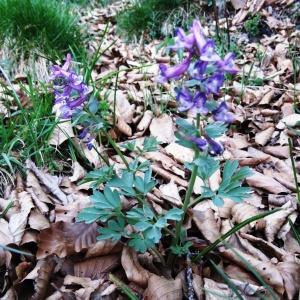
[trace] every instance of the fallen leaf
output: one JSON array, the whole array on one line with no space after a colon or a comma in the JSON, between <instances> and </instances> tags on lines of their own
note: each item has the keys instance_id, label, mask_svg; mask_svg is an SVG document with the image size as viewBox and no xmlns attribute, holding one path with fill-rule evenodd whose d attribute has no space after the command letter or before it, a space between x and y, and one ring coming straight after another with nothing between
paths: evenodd
<instances>
[{"instance_id":1,"label":"fallen leaf","mask_svg":"<svg viewBox=\"0 0 300 300\"><path fill-rule=\"evenodd\" d=\"M172 119L169 115L165 114L163 114L160 116L152 119L152 121L150 125L150 131L152 136L156 137L159 142L168 144L174 141L175 139L174 131L174 127Z\"/></svg>"},{"instance_id":2,"label":"fallen leaf","mask_svg":"<svg viewBox=\"0 0 300 300\"><path fill-rule=\"evenodd\" d=\"M96 241L97 231L97 227L98 227L96 223L91 224L79 223L66 223L59 221L61 222L52 223L50 227L41 231L38 237L38 245L37 258L41 259L48 256L52 254L56 254L57 256L62 258L68 255L74 254L93 245Z\"/></svg>"},{"instance_id":3,"label":"fallen leaf","mask_svg":"<svg viewBox=\"0 0 300 300\"><path fill-rule=\"evenodd\" d=\"M136 252L132 249L127 247L124 247L122 252L121 263L123 267L127 277L129 281L133 281L133 282L145 287L147 286L150 275L150 273L142 267L138 261L138 257ZM152 298L148 298L150 299L152 300Z\"/></svg>"},{"instance_id":4,"label":"fallen leaf","mask_svg":"<svg viewBox=\"0 0 300 300\"><path fill-rule=\"evenodd\" d=\"M179 278L175 280L169 280L163 277L158 276L154 274L152 274L149 279L148 284L148 286L144 293L144 299L147 300L181 300L183 296L182 293L182 283L180 279Z\"/></svg>"},{"instance_id":5,"label":"fallen leaf","mask_svg":"<svg viewBox=\"0 0 300 300\"><path fill-rule=\"evenodd\" d=\"M87 277L92 279L93 280L102 278L110 272L114 270L116 267L120 265L120 256L115 254L113 255L109 255L98 257L91 258L74 264L74 272L75 276L80 277Z\"/></svg>"},{"instance_id":6,"label":"fallen leaf","mask_svg":"<svg viewBox=\"0 0 300 300\"><path fill-rule=\"evenodd\" d=\"M179 194L179 190L177 185L172 181L171 180L168 184L162 185L159 186L159 191L160 189L161 194L160 196L164 199L176 205L177 206L182 206L182 202L181 198Z\"/></svg>"}]
</instances>

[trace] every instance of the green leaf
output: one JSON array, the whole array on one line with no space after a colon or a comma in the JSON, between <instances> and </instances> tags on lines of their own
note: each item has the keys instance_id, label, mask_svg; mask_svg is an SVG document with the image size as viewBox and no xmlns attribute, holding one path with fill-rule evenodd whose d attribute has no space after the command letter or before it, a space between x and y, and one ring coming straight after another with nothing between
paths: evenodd
<instances>
[{"instance_id":1,"label":"green leaf","mask_svg":"<svg viewBox=\"0 0 300 300\"><path fill-rule=\"evenodd\" d=\"M115 241L120 240L123 235L126 235L125 231L124 233L125 222L124 218L118 217L117 219L113 220L109 220L107 223L107 227L103 227L98 230L100 232L100 236L97 237L98 240L104 240L108 239L115 240Z\"/></svg>"},{"instance_id":2,"label":"green leaf","mask_svg":"<svg viewBox=\"0 0 300 300\"><path fill-rule=\"evenodd\" d=\"M137 190L143 194L145 195L153 189L156 184L157 183L153 180L152 179L152 170L149 166L149 169L145 172L144 177L145 178L138 177L140 176L135 176L134 184Z\"/></svg>"},{"instance_id":3,"label":"green leaf","mask_svg":"<svg viewBox=\"0 0 300 300\"><path fill-rule=\"evenodd\" d=\"M170 249L172 253L176 255L181 257L181 256L185 255L189 252L189 248L194 244L190 241L187 241L187 242L182 245L184 246L177 245L171 246Z\"/></svg>"},{"instance_id":4,"label":"green leaf","mask_svg":"<svg viewBox=\"0 0 300 300\"><path fill-rule=\"evenodd\" d=\"M215 172L218 170L219 166L219 161L215 160L215 159L209 156L200 156L200 157L195 160L194 160L193 164L197 165L198 167L198 175L201 179L205 181L206 180ZM193 167L189 167L190 170Z\"/></svg>"},{"instance_id":5,"label":"green leaf","mask_svg":"<svg viewBox=\"0 0 300 300\"><path fill-rule=\"evenodd\" d=\"M165 217L161 217L161 219L160 217L154 225L157 227L162 228L164 228L167 224L167 219L166 221Z\"/></svg>"},{"instance_id":6,"label":"green leaf","mask_svg":"<svg viewBox=\"0 0 300 300\"><path fill-rule=\"evenodd\" d=\"M105 166L105 167L98 169L92 171L88 173L85 177L81 182L81 183L92 182L92 183L91 187L95 188L99 186L102 182L103 183L107 182L112 179L114 175L114 171L113 166Z\"/></svg>"},{"instance_id":7,"label":"green leaf","mask_svg":"<svg viewBox=\"0 0 300 300\"><path fill-rule=\"evenodd\" d=\"M224 201L221 197L217 196L214 196L212 199L213 203L218 207L222 207L224 205Z\"/></svg>"},{"instance_id":8,"label":"green leaf","mask_svg":"<svg viewBox=\"0 0 300 300\"><path fill-rule=\"evenodd\" d=\"M119 194L116 190L112 191L109 187L105 187L104 190L104 195L107 201L111 206L113 208L117 208L121 206L121 203Z\"/></svg>"},{"instance_id":9,"label":"green leaf","mask_svg":"<svg viewBox=\"0 0 300 300\"><path fill-rule=\"evenodd\" d=\"M149 249L154 247L155 245L153 241L151 240L145 239L141 236L137 234L132 234L131 237L130 241L128 243L129 246L133 248L137 251L143 253L144 253Z\"/></svg>"},{"instance_id":10,"label":"green leaf","mask_svg":"<svg viewBox=\"0 0 300 300\"><path fill-rule=\"evenodd\" d=\"M187 135L196 135L198 131L196 127L195 126L184 119L180 118L177 118L176 120L176 124L177 124L180 130L181 131L182 131Z\"/></svg>"},{"instance_id":11,"label":"green leaf","mask_svg":"<svg viewBox=\"0 0 300 300\"><path fill-rule=\"evenodd\" d=\"M150 223L145 221L139 221L141 222L137 222L134 226L137 230L142 231L142 232L149 228L153 226L154 225Z\"/></svg>"},{"instance_id":12,"label":"green leaf","mask_svg":"<svg viewBox=\"0 0 300 300\"><path fill-rule=\"evenodd\" d=\"M128 142L120 146L130 151L131 152L133 152L135 150L136 142L137 141L131 141L133 142Z\"/></svg>"},{"instance_id":13,"label":"green leaf","mask_svg":"<svg viewBox=\"0 0 300 300\"><path fill-rule=\"evenodd\" d=\"M204 130L209 137L213 139L222 136L227 130L227 124L222 122L217 121L217 122L212 123L207 125L204 129Z\"/></svg>"},{"instance_id":14,"label":"green leaf","mask_svg":"<svg viewBox=\"0 0 300 300\"><path fill-rule=\"evenodd\" d=\"M133 197L137 196L136 195L136 193L133 187L134 177L133 173L129 171L123 171L121 177L116 176L111 180L107 184L108 187L113 187L121 189L121 192L125 195Z\"/></svg>"},{"instance_id":15,"label":"green leaf","mask_svg":"<svg viewBox=\"0 0 300 300\"><path fill-rule=\"evenodd\" d=\"M143 152L149 152L156 151L158 148L158 144L159 144L156 138L152 136L150 137L146 137L143 144Z\"/></svg>"},{"instance_id":16,"label":"green leaf","mask_svg":"<svg viewBox=\"0 0 300 300\"><path fill-rule=\"evenodd\" d=\"M78 221L76 222L82 222L82 221L88 224L92 223L99 220L100 218L100 216L101 210L98 209L94 207L87 207L89 208L84 208L77 216L76 220Z\"/></svg>"},{"instance_id":17,"label":"green leaf","mask_svg":"<svg viewBox=\"0 0 300 300\"><path fill-rule=\"evenodd\" d=\"M153 225L153 226L145 230L144 233L145 238L151 240L155 243L158 243L160 240L162 235L161 232L161 228L157 227Z\"/></svg>"},{"instance_id":18,"label":"green leaf","mask_svg":"<svg viewBox=\"0 0 300 300\"><path fill-rule=\"evenodd\" d=\"M170 209L164 216L165 219L170 220L180 221L183 213L183 210L182 210L178 208L172 208L174 209Z\"/></svg>"}]
</instances>

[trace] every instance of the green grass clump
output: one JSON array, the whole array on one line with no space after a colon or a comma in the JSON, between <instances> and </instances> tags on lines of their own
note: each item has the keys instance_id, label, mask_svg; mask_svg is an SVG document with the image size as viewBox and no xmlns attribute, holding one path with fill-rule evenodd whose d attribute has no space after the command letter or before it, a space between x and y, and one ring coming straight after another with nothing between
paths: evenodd
<instances>
[{"instance_id":1,"label":"green grass clump","mask_svg":"<svg viewBox=\"0 0 300 300\"><path fill-rule=\"evenodd\" d=\"M118 30L122 35L127 37L128 39L139 38L142 34L146 33L152 38L158 38L162 36L162 26L165 20L167 20L170 15L174 13L174 10L179 9L188 9L189 4L188 0L140 0L133 5L122 12L120 14L117 19L117 26ZM175 26L181 26L180 20L177 20Z\"/></svg>"},{"instance_id":2,"label":"green grass clump","mask_svg":"<svg viewBox=\"0 0 300 300\"><path fill-rule=\"evenodd\" d=\"M256 15L249 19L245 22L244 27L247 33L252 37L257 37L260 33L261 16L260 15Z\"/></svg>"},{"instance_id":3,"label":"green grass clump","mask_svg":"<svg viewBox=\"0 0 300 300\"><path fill-rule=\"evenodd\" d=\"M81 53L83 46L83 38L80 29L77 25L77 17L71 13L69 5L63 1L51 0L0 0L0 42L7 42L15 49L28 53L34 49L52 57L63 54L71 49L76 52Z\"/></svg>"}]
</instances>

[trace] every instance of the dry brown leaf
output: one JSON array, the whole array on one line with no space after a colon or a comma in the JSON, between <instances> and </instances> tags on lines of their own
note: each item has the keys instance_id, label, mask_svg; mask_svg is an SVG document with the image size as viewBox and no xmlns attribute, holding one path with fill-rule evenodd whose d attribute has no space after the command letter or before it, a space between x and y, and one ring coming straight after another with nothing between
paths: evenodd
<instances>
[{"instance_id":1,"label":"dry brown leaf","mask_svg":"<svg viewBox=\"0 0 300 300\"><path fill-rule=\"evenodd\" d=\"M166 147L165 148L166 153L172 156L177 161L182 164L186 162L192 162L193 158L194 158L194 154L193 150L178 144L179 143L173 142Z\"/></svg>"},{"instance_id":2,"label":"dry brown leaf","mask_svg":"<svg viewBox=\"0 0 300 300\"><path fill-rule=\"evenodd\" d=\"M51 254L56 254L57 256L62 258L68 255L74 254L81 251L83 249L88 248L93 245L96 241L97 231L97 224L95 223L92 224L78 223L71 224L62 222L52 223L50 227L41 231L38 238L38 245L37 258L43 258L48 256Z\"/></svg>"},{"instance_id":3,"label":"dry brown leaf","mask_svg":"<svg viewBox=\"0 0 300 300\"><path fill-rule=\"evenodd\" d=\"M263 262L252 256L241 251L237 249L232 248L232 249L223 250L219 253L226 258L244 268L247 270L247 266L244 260L248 263L262 276L266 283L273 287L278 293L282 295L284 291L283 279L280 272L272 262Z\"/></svg>"},{"instance_id":4,"label":"dry brown leaf","mask_svg":"<svg viewBox=\"0 0 300 300\"><path fill-rule=\"evenodd\" d=\"M209 207L209 202L207 201L203 201L195 206L193 209L193 220L198 228L206 239L211 242L213 242L221 236L220 229L220 224L216 221L213 210Z\"/></svg>"},{"instance_id":5,"label":"dry brown leaf","mask_svg":"<svg viewBox=\"0 0 300 300\"><path fill-rule=\"evenodd\" d=\"M174 131L174 127L172 118L168 115L167 114L163 114L160 116L152 119L152 121L150 125L150 131L152 136L156 137L159 142L164 143L168 143L168 144L174 141L175 139Z\"/></svg>"},{"instance_id":6,"label":"dry brown leaf","mask_svg":"<svg viewBox=\"0 0 300 300\"><path fill-rule=\"evenodd\" d=\"M259 214L260 213L258 209L254 206L251 205L247 203L238 203L233 206L231 211L232 215L232 218L235 223L240 223L246 220ZM265 227L265 222L260 220L253 222L246 226L241 229L241 231L248 231L252 228L256 227L259 229L261 229Z\"/></svg>"},{"instance_id":7,"label":"dry brown leaf","mask_svg":"<svg viewBox=\"0 0 300 300\"><path fill-rule=\"evenodd\" d=\"M73 130L73 128L71 124L71 121L67 120L63 120L57 124L54 129L50 137L49 142L50 145L57 147L70 138L72 138L75 136Z\"/></svg>"},{"instance_id":8,"label":"dry brown leaf","mask_svg":"<svg viewBox=\"0 0 300 300\"><path fill-rule=\"evenodd\" d=\"M48 220L45 216L41 214L39 210L35 208L35 209L32 210L30 214L29 220L28 222L31 229L34 229L39 231L50 227L50 224Z\"/></svg>"},{"instance_id":9,"label":"dry brown leaf","mask_svg":"<svg viewBox=\"0 0 300 300\"><path fill-rule=\"evenodd\" d=\"M278 269L280 272L283 278L285 289L287 295L287 299L290 300L295 299L294 297L299 293L300 285L300 264L298 263L292 258L290 261L286 261L278 263Z\"/></svg>"},{"instance_id":10,"label":"dry brown leaf","mask_svg":"<svg viewBox=\"0 0 300 300\"><path fill-rule=\"evenodd\" d=\"M37 168L33 161L27 160L26 163L26 167L34 173L35 175L40 181L48 190L51 193L60 201L65 205L69 203L71 199L71 196L70 199L63 193L59 186L60 181L58 177L49 175L50 174L46 174Z\"/></svg>"},{"instance_id":11,"label":"dry brown leaf","mask_svg":"<svg viewBox=\"0 0 300 300\"><path fill-rule=\"evenodd\" d=\"M271 242L274 240L276 235L282 226L287 220L287 217L294 211L293 207L288 209L284 209L276 212L264 218L266 222L265 230L265 234L268 241Z\"/></svg>"},{"instance_id":12,"label":"dry brown leaf","mask_svg":"<svg viewBox=\"0 0 300 300\"><path fill-rule=\"evenodd\" d=\"M300 119L300 114L292 114L285 117L278 123L276 127L279 129L284 129L286 126L291 127L295 127L298 123L299 125Z\"/></svg>"},{"instance_id":13,"label":"dry brown leaf","mask_svg":"<svg viewBox=\"0 0 300 300\"><path fill-rule=\"evenodd\" d=\"M256 144L263 146L265 146L271 138L275 130L275 128L274 127L270 127L265 130L261 131L260 132L256 134L255 139Z\"/></svg>"},{"instance_id":14,"label":"dry brown leaf","mask_svg":"<svg viewBox=\"0 0 300 300\"><path fill-rule=\"evenodd\" d=\"M73 175L69 177L69 178L71 182L75 182L79 180L83 179L86 174L86 170L76 161L74 161L73 164L72 168L73 170Z\"/></svg>"},{"instance_id":15,"label":"dry brown leaf","mask_svg":"<svg viewBox=\"0 0 300 300\"><path fill-rule=\"evenodd\" d=\"M99 279L106 275L110 272L114 270L120 263L120 255L109 255L98 257L88 259L74 264L74 272L75 276L82 277L87 277L93 279Z\"/></svg>"},{"instance_id":16,"label":"dry brown leaf","mask_svg":"<svg viewBox=\"0 0 300 300\"><path fill-rule=\"evenodd\" d=\"M246 178L246 181L249 186L265 190L273 194L285 193L289 193L290 191L280 183L271 177L269 176L264 175L258 172L254 171L252 175Z\"/></svg>"},{"instance_id":17,"label":"dry brown leaf","mask_svg":"<svg viewBox=\"0 0 300 300\"><path fill-rule=\"evenodd\" d=\"M233 291L225 284L216 282L210 279L206 278L204 278L204 286L205 296L205 300L219 300L224 299L224 296L227 299L235 299Z\"/></svg>"},{"instance_id":18,"label":"dry brown leaf","mask_svg":"<svg viewBox=\"0 0 300 300\"><path fill-rule=\"evenodd\" d=\"M12 235L13 239L13 243L20 244L23 235L28 221L28 217L32 208L34 207L31 197L27 192L23 191L24 192L18 193L19 201L21 207L20 212L17 213L12 215L9 220L9 230Z\"/></svg>"},{"instance_id":19,"label":"dry brown leaf","mask_svg":"<svg viewBox=\"0 0 300 300\"><path fill-rule=\"evenodd\" d=\"M181 300L183 296L182 293L182 283L180 279L181 278L179 278L175 280L169 280L163 277L158 276L154 274L152 274L149 279L148 286L144 293L144 299L147 300Z\"/></svg>"},{"instance_id":20,"label":"dry brown leaf","mask_svg":"<svg viewBox=\"0 0 300 300\"><path fill-rule=\"evenodd\" d=\"M49 283L55 266L55 264L54 260L50 257L44 260L43 260L38 271L37 270L38 275L35 279L35 283L34 288L35 288L35 292L31 299L33 300L37 300L44 299L46 295L48 288Z\"/></svg>"},{"instance_id":21,"label":"dry brown leaf","mask_svg":"<svg viewBox=\"0 0 300 300\"><path fill-rule=\"evenodd\" d=\"M118 130L125 135L129 137L133 136L132 135L132 130L130 126L126 123L122 117L118 117L116 127L117 125Z\"/></svg>"},{"instance_id":22,"label":"dry brown leaf","mask_svg":"<svg viewBox=\"0 0 300 300\"><path fill-rule=\"evenodd\" d=\"M148 128L152 120L153 116L153 112L149 110L146 110L144 113L143 117L142 118L137 126L137 130L141 132L145 132Z\"/></svg>"},{"instance_id":23,"label":"dry brown leaf","mask_svg":"<svg viewBox=\"0 0 300 300\"><path fill-rule=\"evenodd\" d=\"M199 275L197 274L193 274L193 287L198 300L203 300L204 298L203 282L203 278Z\"/></svg>"},{"instance_id":24,"label":"dry brown leaf","mask_svg":"<svg viewBox=\"0 0 300 300\"><path fill-rule=\"evenodd\" d=\"M133 281L133 282L145 287L147 286L150 275L150 273L143 268L138 261L138 257L136 252L132 249L127 247L124 247L122 253L121 262L127 277L129 281Z\"/></svg>"},{"instance_id":25,"label":"dry brown leaf","mask_svg":"<svg viewBox=\"0 0 300 300\"><path fill-rule=\"evenodd\" d=\"M231 3L235 10L237 10L243 8L247 2L247 0L230 0Z\"/></svg>"},{"instance_id":26,"label":"dry brown leaf","mask_svg":"<svg viewBox=\"0 0 300 300\"><path fill-rule=\"evenodd\" d=\"M123 245L117 241L107 240L101 240L89 248L85 255L85 258L88 258L101 256L109 254L113 254L118 253L122 251Z\"/></svg>"},{"instance_id":27,"label":"dry brown leaf","mask_svg":"<svg viewBox=\"0 0 300 300\"><path fill-rule=\"evenodd\" d=\"M13 287L11 287L5 294L5 295L1 297L1 300L15 300L19 299L17 294Z\"/></svg>"},{"instance_id":28,"label":"dry brown leaf","mask_svg":"<svg viewBox=\"0 0 300 300\"><path fill-rule=\"evenodd\" d=\"M160 189L161 194L160 196L164 199L177 206L182 206L182 202L181 198L179 194L179 190L177 185L172 181L171 180L168 184L162 185L159 186L159 191Z\"/></svg>"}]
</instances>

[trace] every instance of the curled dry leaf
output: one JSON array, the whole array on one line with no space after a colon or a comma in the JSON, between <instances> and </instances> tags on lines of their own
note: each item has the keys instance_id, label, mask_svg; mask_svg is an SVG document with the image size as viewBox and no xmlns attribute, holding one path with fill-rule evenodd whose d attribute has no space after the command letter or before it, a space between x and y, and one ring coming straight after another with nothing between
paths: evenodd
<instances>
[{"instance_id":1,"label":"curled dry leaf","mask_svg":"<svg viewBox=\"0 0 300 300\"><path fill-rule=\"evenodd\" d=\"M129 137L132 136L132 130L130 126L126 123L122 117L118 117L117 123L116 125L119 131L125 135Z\"/></svg>"},{"instance_id":2,"label":"curled dry leaf","mask_svg":"<svg viewBox=\"0 0 300 300\"><path fill-rule=\"evenodd\" d=\"M65 120L64 120L63 121L57 124L54 129L50 137L49 142L50 145L57 147L70 138L72 138L75 136L73 130L73 128L71 124L71 121Z\"/></svg>"},{"instance_id":3,"label":"curled dry leaf","mask_svg":"<svg viewBox=\"0 0 300 300\"><path fill-rule=\"evenodd\" d=\"M86 174L86 170L76 161L74 161L73 164L72 168L73 170L73 175L70 177L69 178L71 182L75 182L79 180L83 179Z\"/></svg>"},{"instance_id":4,"label":"curled dry leaf","mask_svg":"<svg viewBox=\"0 0 300 300\"><path fill-rule=\"evenodd\" d=\"M274 288L278 293L282 295L284 291L284 287L283 280L281 274L275 265L271 262L264 262L254 257L239 250L233 248L231 249L223 250L219 253L227 259L239 265L247 270L247 264L249 264L261 275L265 282Z\"/></svg>"},{"instance_id":5,"label":"curled dry leaf","mask_svg":"<svg viewBox=\"0 0 300 300\"><path fill-rule=\"evenodd\" d=\"M30 214L29 220L28 222L31 229L34 229L39 231L47 228L50 227L50 224L47 218L43 215L42 216L41 212L37 209L36 208L32 210Z\"/></svg>"},{"instance_id":6,"label":"curled dry leaf","mask_svg":"<svg viewBox=\"0 0 300 300\"><path fill-rule=\"evenodd\" d=\"M167 184L158 186L161 193L161 197L164 199L177 206L182 206L182 202L181 198L179 194L179 190L177 185L172 181L171 181Z\"/></svg>"},{"instance_id":7,"label":"curled dry leaf","mask_svg":"<svg viewBox=\"0 0 300 300\"><path fill-rule=\"evenodd\" d=\"M48 190L51 193L60 201L65 205L69 203L69 199L68 198L62 191L59 186L60 181L57 176L52 176L43 172L37 168L35 164L31 160L27 160L26 163L26 167L34 173L35 175L40 181Z\"/></svg>"},{"instance_id":8,"label":"curled dry leaf","mask_svg":"<svg viewBox=\"0 0 300 300\"><path fill-rule=\"evenodd\" d=\"M158 276L154 274L152 274L149 279L148 286L144 293L144 299L147 300L181 300L183 296L182 293L182 283L180 277L175 280L169 280L163 277Z\"/></svg>"},{"instance_id":9,"label":"curled dry leaf","mask_svg":"<svg viewBox=\"0 0 300 300\"><path fill-rule=\"evenodd\" d=\"M158 141L162 143L168 143L168 144L174 141L175 139L174 131L174 127L172 118L168 115L167 114L163 114L159 117L157 117L153 119L150 125L150 129L151 135L152 135L157 138Z\"/></svg>"},{"instance_id":10,"label":"curled dry leaf","mask_svg":"<svg viewBox=\"0 0 300 300\"><path fill-rule=\"evenodd\" d=\"M121 263L123 267L127 277L129 281L131 281L144 287L147 286L150 274L150 273L143 268L138 261L138 257L136 252L132 249L127 247L124 247L122 252Z\"/></svg>"},{"instance_id":11,"label":"curled dry leaf","mask_svg":"<svg viewBox=\"0 0 300 300\"><path fill-rule=\"evenodd\" d=\"M260 132L256 134L255 139L256 144L263 146L265 146L271 138L276 128L272 127L267 128L267 129Z\"/></svg>"},{"instance_id":12,"label":"curled dry leaf","mask_svg":"<svg viewBox=\"0 0 300 300\"><path fill-rule=\"evenodd\" d=\"M203 300L204 298L203 283L203 279L200 275L196 274L193 274L193 287L198 300Z\"/></svg>"},{"instance_id":13,"label":"curled dry leaf","mask_svg":"<svg viewBox=\"0 0 300 300\"><path fill-rule=\"evenodd\" d=\"M177 161L182 164L186 162L192 162L194 155L194 153L192 149L185 147L175 142L173 142L168 145L168 146L164 148L167 154L171 155Z\"/></svg>"},{"instance_id":14,"label":"curled dry leaf","mask_svg":"<svg viewBox=\"0 0 300 300\"><path fill-rule=\"evenodd\" d=\"M220 230L220 226L217 222L215 218L213 210L207 205L209 205L207 201L197 204L193 209L193 220L198 228L206 239L211 242L213 242L218 238L221 236Z\"/></svg>"},{"instance_id":15,"label":"curled dry leaf","mask_svg":"<svg viewBox=\"0 0 300 300\"><path fill-rule=\"evenodd\" d=\"M55 254L62 258L68 255L74 254L81 251L83 249L88 248L96 242L97 230L97 224L95 223L92 224L78 223L71 224L59 221L61 222L52 223L50 227L41 231L38 237L38 245L37 258L43 258L48 256L51 254Z\"/></svg>"},{"instance_id":16,"label":"curled dry leaf","mask_svg":"<svg viewBox=\"0 0 300 300\"><path fill-rule=\"evenodd\" d=\"M252 175L246 178L246 181L249 186L265 190L273 194L285 193L289 193L290 191L280 183L271 177L266 175L264 175L258 172L254 171Z\"/></svg>"},{"instance_id":17,"label":"curled dry leaf","mask_svg":"<svg viewBox=\"0 0 300 300\"><path fill-rule=\"evenodd\" d=\"M98 257L92 258L79 262L74 265L74 272L75 276L82 277L87 277L93 279L99 279L106 275L110 272L114 270L120 263L120 255L116 254L114 255L109 255Z\"/></svg>"},{"instance_id":18,"label":"curled dry leaf","mask_svg":"<svg viewBox=\"0 0 300 300\"><path fill-rule=\"evenodd\" d=\"M146 132L144 131L147 130L150 124L153 117L153 112L149 110L145 111L143 116L138 125L137 126L137 130L142 132Z\"/></svg>"},{"instance_id":19,"label":"curled dry leaf","mask_svg":"<svg viewBox=\"0 0 300 300\"><path fill-rule=\"evenodd\" d=\"M46 295L51 277L54 270L55 264L54 260L50 257L46 258L48 259L43 260L38 271L37 270L38 275L35 279L35 284L34 289L35 287L35 292L33 296L32 295L32 300L37 300L44 299Z\"/></svg>"},{"instance_id":20,"label":"curled dry leaf","mask_svg":"<svg viewBox=\"0 0 300 300\"><path fill-rule=\"evenodd\" d=\"M276 127L279 129L283 129L287 126L289 127L293 127L300 123L300 114L295 114L297 113L293 114L292 114L285 117L280 121Z\"/></svg>"},{"instance_id":21,"label":"curled dry leaf","mask_svg":"<svg viewBox=\"0 0 300 300\"><path fill-rule=\"evenodd\" d=\"M17 213L12 215L9 220L9 230L11 233L13 238L13 242L17 244L20 244L23 235L28 221L28 217L32 208L34 207L31 197L27 192L23 191L24 192L18 193L19 203L21 207L20 212Z\"/></svg>"},{"instance_id":22,"label":"curled dry leaf","mask_svg":"<svg viewBox=\"0 0 300 300\"><path fill-rule=\"evenodd\" d=\"M233 206L231 210L232 216L233 221L236 223L240 223L246 220L259 214L260 213L258 209L254 206L251 205L247 203L238 203ZM265 227L265 221L259 220L253 222L246 226L241 229L243 231L248 231L252 228L257 227L257 229L261 229Z\"/></svg>"},{"instance_id":23,"label":"curled dry leaf","mask_svg":"<svg viewBox=\"0 0 300 300\"><path fill-rule=\"evenodd\" d=\"M85 255L85 258L89 258L94 257L101 256L109 254L113 254L118 253L122 251L123 245L117 241L107 240L99 240L101 241L97 241L97 243L90 247L89 248Z\"/></svg>"},{"instance_id":24,"label":"curled dry leaf","mask_svg":"<svg viewBox=\"0 0 300 300\"><path fill-rule=\"evenodd\" d=\"M269 242L272 242L275 238L276 235L280 229L287 220L287 217L294 211L293 207L288 209L284 209L274 213L264 218L266 222L265 233L266 237Z\"/></svg>"}]
</instances>

